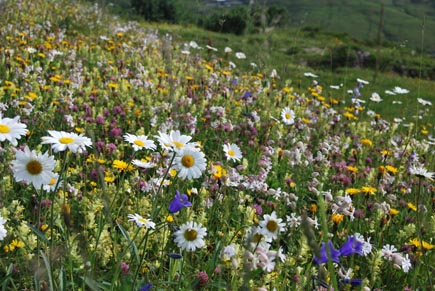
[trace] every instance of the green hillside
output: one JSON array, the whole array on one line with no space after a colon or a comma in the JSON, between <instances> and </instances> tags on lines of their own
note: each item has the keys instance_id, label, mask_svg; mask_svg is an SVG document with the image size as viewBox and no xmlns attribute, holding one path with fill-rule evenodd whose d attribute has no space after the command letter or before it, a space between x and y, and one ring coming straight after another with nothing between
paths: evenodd
<instances>
[{"instance_id":1,"label":"green hillside","mask_svg":"<svg viewBox=\"0 0 435 291\"><path fill-rule=\"evenodd\" d=\"M364 39L376 39L378 34L380 20L381 20L381 2L384 6L383 25L382 34L384 38L403 45L407 45L414 48L420 48L422 41L425 49L433 51L435 48L435 35L432 33L435 29L435 22L434 17L435 10L433 1L412 1L408 0L396 1L369 1L323 0L299 0L283 1L276 0L268 2L272 5L281 5L287 7L289 18L288 17L289 24L299 26L318 26L331 31L348 33L353 36Z\"/></svg>"},{"instance_id":2,"label":"green hillside","mask_svg":"<svg viewBox=\"0 0 435 291\"><path fill-rule=\"evenodd\" d=\"M258 7L270 6L285 8L286 13L280 18L280 23L292 28L316 27L329 32L346 33L358 39L374 41L378 39L379 26L381 19L381 8L383 4L383 26L381 35L384 40L393 42L397 45L406 46L415 49L423 48L431 53L435 51L435 34L431 33L435 30L435 2L427 0L350 0L257 0L255 1L237 1L243 3L249 3ZM202 22L205 16L215 13L220 13L218 9L227 10L236 9L237 5L210 5L213 1L186 0L178 1L185 7L189 7L189 17L195 22ZM226 4L234 2L226 0Z\"/></svg>"}]
</instances>

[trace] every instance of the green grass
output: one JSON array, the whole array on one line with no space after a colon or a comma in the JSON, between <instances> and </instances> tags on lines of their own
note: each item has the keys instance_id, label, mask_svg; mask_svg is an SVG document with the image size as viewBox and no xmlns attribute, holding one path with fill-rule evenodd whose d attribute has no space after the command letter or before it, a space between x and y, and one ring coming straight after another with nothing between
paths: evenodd
<instances>
[{"instance_id":1,"label":"green grass","mask_svg":"<svg viewBox=\"0 0 435 291\"><path fill-rule=\"evenodd\" d=\"M216 55L222 56L225 47L231 47L234 52L241 51L247 55L248 60L241 60L238 64L241 70L252 71L251 62L255 62L258 66L257 70L269 75L273 68L277 70L282 80L296 87L307 87L311 85L311 81L304 77L302 73L310 71L318 75L322 85L328 94L342 100L349 100L350 96L346 91L356 86L356 78L368 80L371 84L361 90L362 99L368 100L373 92L378 92L385 101L378 104L370 104L371 109L390 120L396 117L405 117L405 120L412 121L420 108L416 98L421 98L435 102L434 94L435 88L435 83L428 78L411 78L391 72L392 65L402 65L414 68L418 74L426 69L430 70L434 63L434 59L426 55L420 55L406 48L383 47L378 49L354 39L346 35L317 32L312 33L302 30L278 29L269 34L256 34L241 36L209 32L193 26L159 25L161 34L170 33L176 41L183 43L193 40L204 46L210 43L220 51ZM334 49L338 47L346 47L350 55L356 47L368 51L379 59L380 66L383 71L377 71L373 68L359 68L348 66L334 67ZM410 94L393 96L387 95L383 92L396 86L410 90ZM329 85L343 84L343 90L339 91L329 89ZM309 48L317 48L325 51L323 55L305 50ZM423 122L435 123L435 116L429 114ZM401 101L404 106L392 105L392 101Z\"/></svg>"}]
</instances>

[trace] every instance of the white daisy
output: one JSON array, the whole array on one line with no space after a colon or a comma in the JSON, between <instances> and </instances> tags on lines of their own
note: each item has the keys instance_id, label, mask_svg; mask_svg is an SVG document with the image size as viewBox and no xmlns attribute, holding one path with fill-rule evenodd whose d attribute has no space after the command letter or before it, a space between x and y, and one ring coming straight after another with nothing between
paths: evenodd
<instances>
[{"instance_id":1,"label":"white daisy","mask_svg":"<svg viewBox=\"0 0 435 291\"><path fill-rule=\"evenodd\" d=\"M143 168L154 168L156 165L152 163L148 162L147 161L142 159L143 160L134 159L133 161L132 159L132 164L138 167Z\"/></svg>"},{"instance_id":2,"label":"white daisy","mask_svg":"<svg viewBox=\"0 0 435 291\"><path fill-rule=\"evenodd\" d=\"M241 59L246 59L246 55L242 52L236 52L235 54L236 58Z\"/></svg>"},{"instance_id":3,"label":"white daisy","mask_svg":"<svg viewBox=\"0 0 435 291\"><path fill-rule=\"evenodd\" d=\"M264 215L263 220L259 222L260 229L260 233L264 235L266 240L266 241L270 242L275 239L277 239L278 233L284 231L285 229L285 223L282 222L283 220L277 217L275 211L273 211L271 215Z\"/></svg>"},{"instance_id":4,"label":"white daisy","mask_svg":"<svg viewBox=\"0 0 435 291\"><path fill-rule=\"evenodd\" d=\"M174 160L174 165L173 167L177 172L180 178L185 179L195 179L201 177L202 173L206 168L206 162L205 155L200 151L189 148L185 148L178 152Z\"/></svg>"},{"instance_id":5,"label":"white daisy","mask_svg":"<svg viewBox=\"0 0 435 291\"><path fill-rule=\"evenodd\" d=\"M294 123L294 119L295 115L293 109L292 111L289 107L285 107L281 112L281 116L283 121L286 125L290 125Z\"/></svg>"},{"instance_id":6,"label":"white daisy","mask_svg":"<svg viewBox=\"0 0 435 291\"><path fill-rule=\"evenodd\" d=\"M374 92L371 96L370 100L377 103L381 102L384 99L381 99L380 95L378 93Z\"/></svg>"},{"instance_id":7,"label":"white daisy","mask_svg":"<svg viewBox=\"0 0 435 291\"><path fill-rule=\"evenodd\" d=\"M370 83L369 82L365 80L358 78L357 77L357 81L358 83L366 85Z\"/></svg>"},{"instance_id":8,"label":"white daisy","mask_svg":"<svg viewBox=\"0 0 435 291\"><path fill-rule=\"evenodd\" d=\"M179 130L173 131L172 129L169 134L164 133L160 132L158 136L155 136L158 140L162 147L167 150L172 150L177 151L181 149L185 148L188 143L192 138L191 136L183 135L181 134Z\"/></svg>"},{"instance_id":9,"label":"white daisy","mask_svg":"<svg viewBox=\"0 0 435 291\"><path fill-rule=\"evenodd\" d=\"M194 251L199 248L201 248L205 246L204 238L207 234L207 230L199 223L194 222L190 221L181 225L179 230L174 233L175 237L175 243L182 249L180 250Z\"/></svg>"},{"instance_id":10,"label":"white daisy","mask_svg":"<svg viewBox=\"0 0 435 291\"><path fill-rule=\"evenodd\" d=\"M2 241L7 235L7 231L4 225L5 225L6 221L6 219L4 219L4 218L0 216L0 241Z\"/></svg>"},{"instance_id":11,"label":"white daisy","mask_svg":"<svg viewBox=\"0 0 435 291\"><path fill-rule=\"evenodd\" d=\"M155 229L155 223L148 219L146 219L140 215L135 213L136 214L128 214L129 221L131 221L135 222L138 227L144 227L148 229L150 228Z\"/></svg>"},{"instance_id":12,"label":"white daisy","mask_svg":"<svg viewBox=\"0 0 435 291\"><path fill-rule=\"evenodd\" d=\"M87 147L91 147L92 143L90 139L81 135L75 133L71 133L60 131L49 130L48 133L51 135L42 137L42 141L41 144L50 144L54 152L59 152L67 150L67 149L74 153L82 153Z\"/></svg>"},{"instance_id":13,"label":"white daisy","mask_svg":"<svg viewBox=\"0 0 435 291\"><path fill-rule=\"evenodd\" d=\"M399 94L406 94L410 92L409 90L396 86L393 90L394 93Z\"/></svg>"},{"instance_id":14,"label":"white daisy","mask_svg":"<svg viewBox=\"0 0 435 291\"><path fill-rule=\"evenodd\" d=\"M417 101L424 106L428 106L426 105L432 106L432 102L425 100L421 98L417 98Z\"/></svg>"},{"instance_id":15,"label":"white daisy","mask_svg":"<svg viewBox=\"0 0 435 291\"><path fill-rule=\"evenodd\" d=\"M7 235L7 231L4 225L2 224L0 224L0 241L2 241Z\"/></svg>"},{"instance_id":16,"label":"white daisy","mask_svg":"<svg viewBox=\"0 0 435 291\"><path fill-rule=\"evenodd\" d=\"M43 185L43 190L48 191L46 192L51 192L56 190L56 185L58 189L59 188L60 188L62 184L62 180L61 182L60 180L58 184L59 174L55 173L53 173L53 176L48 184Z\"/></svg>"},{"instance_id":17,"label":"white daisy","mask_svg":"<svg viewBox=\"0 0 435 291\"><path fill-rule=\"evenodd\" d=\"M430 172L422 166L418 166L414 165L409 168L409 173L412 175L414 175L420 178L425 178L431 181L434 181L434 177L435 173L434 172Z\"/></svg>"},{"instance_id":18,"label":"white daisy","mask_svg":"<svg viewBox=\"0 0 435 291\"><path fill-rule=\"evenodd\" d=\"M16 151L16 159L12 163L12 169L14 173L15 180L18 182L25 181L33 184L35 188L39 188L43 185L49 184L52 178L55 177L54 173L52 172L56 164L56 162L53 156L49 156L47 152L43 154L38 153L34 150L30 151L30 149L26 146L23 151Z\"/></svg>"},{"instance_id":19,"label":"white daisy","mask_svg":"<svg viewBox=\"0 0 435 291\"><path fill-rule=\"evenodd\" d=\"M2 114L0 112L0 141L3 141L8 140L13 146L17 146L17 139L19 139L27 133L26 125L22 123L19 122L19 115L12 119L10 118L2 118Z\"/></svg>"},{"instance_id":20,"label":"white daisy","mask_svg":"<svg viewBox=\"0 0 435 291\"><path fill-rule=\"evenodd\" d=\"M235 144L224 144L223 147L224 153L225 151L225 157L228 159L226 160L240 161L240 160L242 157L242 153L239 147Z\"/></svg>"},{"instance_id":21,"label":"white daisy","mask_svg":"<svg viewBox=\"0 0 435 291\"><path fill-rule=\"evenodd\" d=\"M305 71L304 76L313 78L317 78L319 76L314 74L315 73L310 72L306 72Z\"/></svg>"},{"instance_id":22,"label":"white daisy","mask_svg":"<svg viewBox=\"0 0 435 291\"><path fill-rule=\"evenodd\" d=\"M124 139L131 144L132 144L134 151L137 151L146 148L144 149L149 149L154 150L156 147L154 141L148 139L148 137L144 135L133 135L128 133L124 135Z\"/></svg>"}]
</instances>

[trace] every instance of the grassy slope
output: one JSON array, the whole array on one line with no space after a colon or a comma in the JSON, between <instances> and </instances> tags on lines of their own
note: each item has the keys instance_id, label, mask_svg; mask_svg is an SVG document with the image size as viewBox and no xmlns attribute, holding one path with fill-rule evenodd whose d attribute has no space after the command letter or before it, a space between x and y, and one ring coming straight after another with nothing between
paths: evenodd
<instances>
[{"instance_id":1,"label":"grassy slope","mask_svg":"<svg viewBox=\"0 0 435 291\"><path fill-rule=\"evenodd\" d=\"M433 16L435 9L431 4L416 4L412 3L408 0L392 1L362 0L357 1L339 0L270 0L269 4L281 5L287 8L292 25L303 25L318 26L330 31L348 33L353 36L364 39L373 40L377 37L380 18L380 2L384 2L384 37L399 44L405 44L413 48L420 48L422 41L426 50L435 51L435 35L430 32L435 30L435 20ZM424 29L421 28L424 20ZM421 36L424 31L424 37Z\"/></svg>"},{"instance_id":2,"label":"grassy slope","mask_svg":"<svg viewBox=\"0 0 435 291\"><path fill-rule=\"evenodd\" d=\"M258 71L269 74L272 68L276 68L282 79L294 86L308 87L311 81L303 77L304 72L311 71L319 75L319 80L325 89L326 95L331 95L340 99L348 98L346 91L356 85L356 78L361 78L371 82L370 86L362 90L364 100L368 99L373 92L378 92L385 102L370 105L377 112L384 116L390 117L405 116L408 121L418 112L419 105L416 100L418 97L435 102L435 96L431 93L435 92L435 83L428 80L402 77L389 72L388 68L393 60L398 65L412 63L414 68L435 67L433 57L413 53L411 49L405 46L384 46L378 50L375 46L371 46L344 34L315 33L304 31L301 27L276 29L269 33L256 34L241 36L209 32L190 25L183 26L160 24L143 24L147 26L157 26L162 34L169 33L173 35L175 41L181 43L194 40L202 46L210 44L219 49L222 56L225 46L231 47L234 52L241 51L247 55L247 59L239 64L238 70L248 72L252 69L249 63L254 62L259 66ZM334 53L333 49L338 46L344 46L350 49L357 47L377 55L381 67L387 67L384 72L379 72L375 80L375 70L365 68L357 68L343 67L336 69L315 66L316 62L310 67L310 60L329 59ZM388 96L383 92L394 87L399 86L410 90L411 94L398 96ZM372 4L373 13L368 13L369 17L379 9L378 5L370 1L358 1L354 3L363 3L368 2ZM329 85L344 84L342 91L329 90ZM306 48L317 48L324 50L323 54L307 52ZM405 106L391 106L393 100L401 100ZM430 121L435 123L435 113ZM198 0L188 0L197 4ZM345 19L357 19L353 16ZM343 10L350 9L347 5Z\"/></svg>"}]
</instances>

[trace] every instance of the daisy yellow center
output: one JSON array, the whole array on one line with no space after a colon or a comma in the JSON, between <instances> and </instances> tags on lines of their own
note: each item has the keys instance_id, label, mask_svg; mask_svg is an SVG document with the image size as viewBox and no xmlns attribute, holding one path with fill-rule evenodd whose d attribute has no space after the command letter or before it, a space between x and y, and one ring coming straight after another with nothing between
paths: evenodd
<instances>
[{"instance_id":1,"label":"daisy yellow center","mask_svg":"<svg viewBox=\"0 0 435 291\"><path fill-rule=\"evenodd\" d=\"M266 227L270 232L274 232L278 229L278 225L276 221L271 220L267 223Z\"/></svg>"},{"instance_id":2,"label":"daisy yellow center","mask_svg":"<svg viewBox=\"0 0 435 291\"><path fill-rule=\"evenodd\" d=\"M252 241L255 243L256 243L260 242L263 236L261 234L257 233L252 237Z\"/></svg>"},{"instance_id":3,"label":"daisy yellow center","mask_svg":"<svg viewBox=\"0 0 435 291\"><path fill-rule=\"evenodd\" d=\"M63 137L59 139L59 142L63 144L69 144L74 142L74 139L70 137Z\"/></svg>"},{"instance_id":4,"label":"daisy yellow center","mask_svg":"<svg viewBox=\"0 0 435 291\"><path fill-rule=\"evenodd\" d=\"M5 134L10 132L10 127L6 125L2 124L0 124L0 133Z\"/></svg>"},{"instance_id":5,"label":"daisy yellow center","mask_svg":"<svg viewBox=\"0 0 435 291\"><path fill-rule=\"evenodd\" d=\"M56 181L56 179L55 178L51 178L50 183L49 181L48 185L51 186L55 185Z\"/></svg>"},{"instance_id":6,"label":"daisy yellow center","mask_svg":"<svg viewBox=\"0 0 435 291\"><path fill-rule=\"evenodd\" d=\"M291 119L291 114L289 113L285 113L285 118L287 119Z\"/></svg>"},{"instance_id":7,"label":"daisy yellow center","mask_svg":"<svg viewBox=\"0 0 435 291\"><path fill-rule=\"evenodd\" d=\"M228 149L228 155L233 157L234 155L235 157L235 152L234 151L230 149L229 151Z\"/></svg>"},{"instance_id":8,"label":"daisy yellow center","mask_svg":"<svg viewBox=\"0 0 435 291\"><path fill-rule=\"evenodd\" d=\"M135 140L134 143L134 144L138 146L142 147L146 144L142 141L140 140Z\"/></svg>"},{"instance_id":9,"label":"daisy yellow center","mask_svg":"<svg viewBox=\"0 0 435 291\"><path fill-rule=\"evenodd\" d=\"M193 229L187 229L184 233L184 238L188 241L194 241L197 237L197 231Z\"/></svg>"},{"instance_id":10,"label":"daisy yellow center","mask_svg":"<svg viewBox=\"0 0 435 291\"><path fill-rule=\"evenodd\" d=\"M145 224L149 221L146 219L141 217L137 219L139 220L138 221L144 224Z\"/></svg>"},{"instance_id":11,"label":"daisy yellow center","mask_svg":"<svg viewBox=\"0 0 435 291\"><path fill-rule=\"evenodd\" d=\"M173 141L172 144L176 146L177 148L181 148L184 147L184 144L177 141Z\"/></svg>"},{"instance_id":12,"label":"daisy yellow center","mask_svg":"<svg viewBox=\"0 0 435 291\"><path fill-rule=\"evenodd\" d=\"M194 157L191 155L187 154L182 157L181 161L184 167L185 167L189 168L193 166L195 161Z\"/></svg>"},{"instance_id":13,"label":"daisy yellow center","mask_svg":"<svg viewBox=\"0 0 435 291\"><path fill-rule=\"evenodd\" d=\"M27 163L26 168L29 174L30 173L32 175L37 175L41 173L43 168L41 163L39 161L35 160L32 160Z\"/></svg>"}]
</instances>

